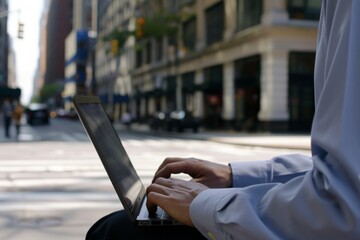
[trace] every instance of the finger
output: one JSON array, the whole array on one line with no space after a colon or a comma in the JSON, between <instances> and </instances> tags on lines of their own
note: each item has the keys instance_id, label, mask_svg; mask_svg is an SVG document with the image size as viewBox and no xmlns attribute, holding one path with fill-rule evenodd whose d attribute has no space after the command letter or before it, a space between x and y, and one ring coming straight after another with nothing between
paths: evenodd
<instances>
[{"instance_id":1,"label":"finger","mask_svg":"<svg viewBox=\"0 0 360 240\"><path fill-rule=\"evenodd\" d=\"M147 196L150 192L156 192L163 195L168 195L168 191L169 189L165 185L161 185L157 183L155 183L151 184L146 190L146 192Z\"/></svg>"},{"instance_id":2,"label":"finger","mask_svg":"<svg viewBox=\"0 0 360 240\"><path fill-rule=\"evenodd\" d=\"M157 209L157 204L152 202L148 197L155 193L158 194L165 196L167 195L167 191L166 187L155 183L153 184L152 184L146 189L147 199L147 203L146 203L148 210L150 214L155 214L155 213Z\"/></svg>"},{"instance_id":3,"label":"finger","mask_svg":"<svg viewBox=\"0 0 360 240\"><path fill-rule=\"evenodd\" d=\"M164 206L166 201L168 197L168 196L161 194L157 192L150 192L147 196L147 200L146 205L150 214L154 214L156 212L157 208L157 206L159 206L164 209Z\"/></svg>"},{"instance_id":4,"label":"finger","mask_svg":"<svg viewBox=\"0 0 360 240\"><path fill-rule=\"evenodd\" d=\"M193 174L194 170L191 169L191 163L188 161L174 161L176 162L169 163L165 165L160 169L157 171L154 177L153 182L157 179L161 177L164 178L168 178L172 175L171 174L185 173L190 175L191 177Z\"/></svg>"},{"instance_id":5,"label":"finger","mask_svg":"<svg viewBox=\"0 0 360 240\"><path fill-rule=\"evenodd\" d=\"M169 157L165 159L158 168L156 172L157 172L168 164L174 163L175 162L184 161L185 159L185 158Z\"/></svg>"},{"instance_id":6,"label":"finger","mask_svg":"<svg viewBox=\"0 0 360 240\"><path fill-rule=\"evenodd\" d=\"M170 196L170 192L175 191L184 191L190 190L192 189L190 181L182 180L184 179L172 178L158 178L154 183L166 187L164 188L166 191L166 195Z\"/></svg>"}]
</instances>

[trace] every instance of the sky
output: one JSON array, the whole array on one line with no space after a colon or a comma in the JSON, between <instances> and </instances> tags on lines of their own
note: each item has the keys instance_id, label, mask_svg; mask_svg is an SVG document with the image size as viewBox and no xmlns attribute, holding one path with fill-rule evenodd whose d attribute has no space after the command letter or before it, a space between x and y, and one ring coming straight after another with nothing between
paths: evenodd
<instances>
[{"instance_id":1,"label":"sky","mask_svg":"<svg viewBox=\"0 0 360 240\"><path fill-rule=\"evenodd\" d=\"M8 32L11 38L16 57L16 68L17 82L22 91L21 100L22 104L28 104L30 101L32 96L34 75L37 67L39 55L39 39L40 21L44 0L9 0L9 10L11 11L8 17ZM18 25L19 21L24 23L24 39L17 39Z\"/></svg>"}]
</instances>

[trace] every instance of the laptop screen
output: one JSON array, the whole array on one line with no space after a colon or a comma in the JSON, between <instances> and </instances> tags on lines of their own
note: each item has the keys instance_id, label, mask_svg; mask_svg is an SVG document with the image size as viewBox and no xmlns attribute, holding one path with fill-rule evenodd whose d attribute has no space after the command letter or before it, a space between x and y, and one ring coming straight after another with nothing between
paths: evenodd
<instances>
[{"instance_id":1,"label":"laptop screen","mask_svg":"<svg viewBox=\"0 0 360 240\"><path fill-rule=\"evenodd\" d=\"M129 210L133 211L134 206L137 205L136 201L142 189L142 184L130 161L130 160L115 131L103 107L100 103L82 103L77 105L78 111L81 111L83 119L81 119L87 123L84 124L93 143L96 148L106 170L118 195L120 193L125 201Z\"/></svg>"}]
</instances>

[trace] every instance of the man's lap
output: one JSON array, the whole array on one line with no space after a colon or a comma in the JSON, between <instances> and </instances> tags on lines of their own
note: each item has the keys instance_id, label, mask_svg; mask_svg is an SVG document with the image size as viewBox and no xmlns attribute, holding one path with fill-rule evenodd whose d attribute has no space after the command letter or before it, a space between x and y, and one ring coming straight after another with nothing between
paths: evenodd
<instances>
[{"instance_id":1,"label":"man's lap","mask_svg":"<svg viewBox=\"0 0 360 240\"><path fill-rule=\"evenodd\" d=\"M132 223L129 219L125 212L122 210L110 214L102 218L95 223L89 230L86 237L86 240L113 239L154 239L158 240L165 239L205 239L196 229L191 227L185 226L169 226L165 227L161 226L147 227L139 227Z\"/></svg>"}]
</instances>

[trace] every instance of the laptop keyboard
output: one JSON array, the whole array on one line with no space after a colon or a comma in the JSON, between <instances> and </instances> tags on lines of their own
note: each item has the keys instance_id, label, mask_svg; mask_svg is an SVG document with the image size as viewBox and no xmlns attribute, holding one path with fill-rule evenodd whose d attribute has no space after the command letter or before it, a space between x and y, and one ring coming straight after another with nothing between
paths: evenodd
<instances>
[{"instance_id":1,"label":"laptop keyboard","mask_svg":"<svg viewBox=\"0 0 360 240\"><path fill-rule=\"evenodd\" d=\"M159 206L155 214L149 214L150 225L179 225L179 223L173 219L169 214L162 209Z\"/></svg>"},{"instance_id":2,"label":"laptop keyboard","mask_svg":"<svg viewBox=\"0 0 360 240\"><path fill-rule=\"evenodd\" d=\"M149 217L151 220L156 219L167 219L172 220L172 219L169 214L162 209L163 208L157 207L157 209L156 213L152 214L149 214Z\"/></svg>"}]
</instances>

